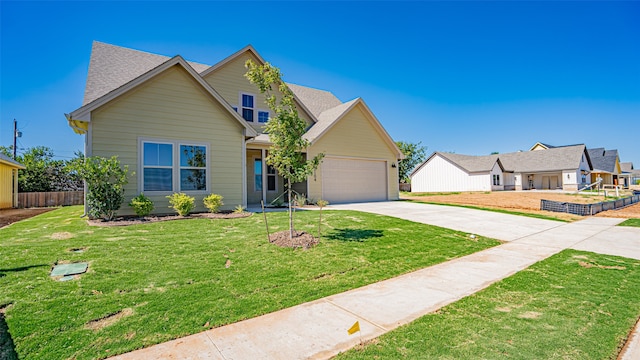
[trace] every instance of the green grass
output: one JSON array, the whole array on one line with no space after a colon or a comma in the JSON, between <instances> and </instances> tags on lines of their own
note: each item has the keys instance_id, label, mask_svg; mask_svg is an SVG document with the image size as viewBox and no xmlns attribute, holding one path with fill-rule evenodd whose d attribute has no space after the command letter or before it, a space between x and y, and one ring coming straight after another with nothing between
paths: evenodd
<instances>
[{"instance_id":1,"label":"green grass","mask_svg":"<svg viewBox=\"0 0 640 360\"><path fill-rule=\"evenodd\" d=\"M636 227L640 227L640 219L628 219L618 225L621 226L625 226Z\"/></svg>"},{"instance_id":2,"label":"green grass","mask_svg":"<svg viewBox=\"0 0 640 360\"><path fill-rule=\"evenodd\" d=\"M456 204L433 202L410 200L406 199L402 201L409 201L419 203L434 205L438 205L458 207L479 210L488 211L507 214L514 215L523 216L540 219L546 220L550 220L562 222L569 222L568 220L562 219L555 217L541 214L513 211L501 209L481 207L477 206Z\"/></svg>"},{"instance_id":3,"label":"green grass","mask_svg":"<svg viewBox=\"0 0 640 360\"><path fill-rule=\"evenodd\" d=\"M400 192L400 196L417 197L432 196L453 195L461 194L461 192Z\"/></svg>"},{"instance_id":4,"label":"green grass","mask_svg":"<svg viewBox=\"0 0 640 360\"><path fill-rule=\"evenodd\" d=\"M497 245L498 241L482 238L472 241L466 234L398 219L359 212L323 211L323 239L317 247L306 251L281 248L267 242L262 217L258 213L248 218L223 220L194 219L121 227L91 227L81 218L82 207L69 207L56 210L0 229L0 308L5 307L5 317L11 339L0 329L0 344L13 342L20 359L103 358L271 312L392 277ZM66 282L53 281L48 275L53 264L58 261L89 261L89 271L78 279ZM297 212L297 229L315 233L319 214L314 211ZM110 325L97 330L85 327L91 322L122 311L127 315ZM271 232L287 229L287 213L269 213ZM75 248L86 248L84 253L70 252ZM231 260L230 268L225 268L226 260Z\"/></svg>"},{"instance_id":5,"label":"green grass","mask_svg":"<svg viewBox=\"0 0 640 360\"><path fill-rule=\"evenodd\" d=\"M640 261L571 250L565 250L477 293L375 339L367 345L347 352L336 358L341 360L366 359L615 359L640 314Z\"/></svg>"}]
</instances>

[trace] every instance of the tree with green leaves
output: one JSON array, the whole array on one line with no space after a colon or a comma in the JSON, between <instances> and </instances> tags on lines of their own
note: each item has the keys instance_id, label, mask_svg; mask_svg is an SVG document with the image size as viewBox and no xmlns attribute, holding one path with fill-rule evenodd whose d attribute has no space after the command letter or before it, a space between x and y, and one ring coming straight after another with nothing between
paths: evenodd
<instances>
[{"instance_id":1,"label":"tree with green leaves","mask_svg":"<svg viewBox=\"0 0 640 360\"><path fill-rule=\"evenodd\" d=\"M26 168L19 171L18 182L18 186L19 192L39 192L62 191L79 191L83 190L83 181L75 171L73 164L78 161L82 162L84 158L82 152L76 151L72 160L58 160L54 159L54 153L51 148L44 146L37 146L26 149L23 153L18 155L16 161L24 165ZM12 150L10 147L0 146L0 152L12 158Z\"/></svg>"},{"instance_id":2,"label":"tree with green leaves","mask_svg":"<svg viewBox=\"0 0 640 360\"><path fill-rule=\"evenodd\" d=\"M102 218L108 221L113 219L117 212L120 208L124 200L124 187L128 182L127 174L128 172L128 166L121 167L116 155L108 159L97 156L86 158L84 162L76 162L75 169L80 177L84 179L87 185L86 204L88 207L88 214L93 218Z\"/></svg>"},{"instance_id":3,"label":"tree with green leaves","mask_svg":"<svg viewBox=\"0 0 640 360\"><path fill-rule=\"evenodd\" d=\"M303 151L309 146L309 142L303 138L307 125L305 121L300 118L294 102L294 96L292 92L282 79L281 71L268 63L260 66L249 59L245 65L248 70L245 76L252 84L256 85L261 93L266 95L266 103L276 116L270 118L266 125L265 129L272 143L266 160L267 164L273 166L286 181L286 185L289 202L289 237L294 238L294 230L292 200L292 184L306 180L318 167L325 154L320 153L311 159L306 159ZM273 86L280 95L276 97Z\"/></svg>"},{"instance_id":4,"label":"tree with green leaves","mask_svg":"<svg viewBox=\"0 0 640 360\"><path fill-rule=\"evenodd\" d=\"M396 144L402 152L404 154L405 158L399 162L399 166L398 168L400 181L404 183L410 183L410 173L413 169L424 161L426 157L426 147L422 146L420 142L416 143L412 143L401 141L397 141Z\"/></svg>"}]
</instances>

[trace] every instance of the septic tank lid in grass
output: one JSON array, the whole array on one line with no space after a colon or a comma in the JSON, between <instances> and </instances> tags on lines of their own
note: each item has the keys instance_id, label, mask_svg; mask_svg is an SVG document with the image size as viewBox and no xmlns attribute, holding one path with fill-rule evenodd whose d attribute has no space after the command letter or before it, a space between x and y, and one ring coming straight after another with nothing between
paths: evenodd
<instances>
[{"instance_id":1,"label":"septic tank lid in grass","mask_svg":"<svg viewBox=\"0 0 640 360\"><path fill-rule=\"evenodd\" d=\"M54 266L50 274L51 277L61 277L58 281L67 281L73 279L73 275L81 274L86 272L88 267L88 263L84 262L79 263L63 264L54 265Z\"/></svg>"}]
</instances>

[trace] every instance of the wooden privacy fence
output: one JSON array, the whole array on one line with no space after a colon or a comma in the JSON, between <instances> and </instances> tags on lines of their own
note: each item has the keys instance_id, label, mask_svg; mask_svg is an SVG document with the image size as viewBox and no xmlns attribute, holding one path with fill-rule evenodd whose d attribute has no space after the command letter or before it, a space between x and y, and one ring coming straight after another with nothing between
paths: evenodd
<instances>
[{"instance_id":1,"label":"wooden privacy fence","mask_svg":"<svg viewBox=\"0 0 640 360\"><path fill-rule=\"evenodd\" d=\"M590 204L580 204L564 202L559 202L541 199L541 210L570 213L572 214L584 216L593 215L603 211L612 210L628 206L640 202L640 195L636 195L624 198L613 201L609 201Z\"/></svg>"},{"instance_id":2,"label":"wooden privacy fence","mask_svg":"<svg viewBox=\"0 0 640 360\"><path fill-rule=\"evenodd\" d=\"M411 184L409 183L399 183L399 189L400 191L409 192L411 191Z\"/></svg>"},{"instance_id":3,"label":"wooden privacy fence","mask_svg":"<svg viewBox=\"0 0 640 360\"><path fill-rule=\"evenodd\" d=\"M66 206L73 205L80 205L84 204L84 191L64 191L62 192L32 192L18 193L18 208L44 207Z\"/></svg>"}]
</instances>

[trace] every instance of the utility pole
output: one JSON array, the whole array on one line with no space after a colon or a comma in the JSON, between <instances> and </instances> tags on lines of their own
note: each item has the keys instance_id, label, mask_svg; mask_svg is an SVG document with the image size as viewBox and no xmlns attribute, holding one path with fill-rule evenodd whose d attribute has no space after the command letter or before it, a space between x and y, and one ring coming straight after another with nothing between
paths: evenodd
<instances>
[{"instance_id":1,"label":"utility pole","mask_svg":"<svg viewBox=\"0 0 640 360\"><path fill-rule=\"evenodd\" d=\"M13 146L13 160L16 160L17 156L17 138L21 137L22 135L22 133L17 130L17 123L16 119L14 119Z\"/></svg>"},{"instance_id":2,"label":"utility pole","mask_svg":"<svg viewBox=\"0 0 640 360\"><path fill-rule=\"evenodd\" d=\"M13 136L14 134L13 141L13 160L16 160L16 156L17 140L17 122L15 118L14 121L14 129Z\"/></svg>"}]
</instances>

